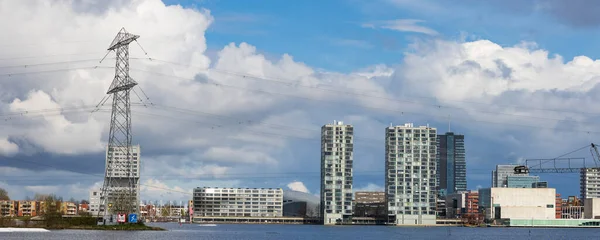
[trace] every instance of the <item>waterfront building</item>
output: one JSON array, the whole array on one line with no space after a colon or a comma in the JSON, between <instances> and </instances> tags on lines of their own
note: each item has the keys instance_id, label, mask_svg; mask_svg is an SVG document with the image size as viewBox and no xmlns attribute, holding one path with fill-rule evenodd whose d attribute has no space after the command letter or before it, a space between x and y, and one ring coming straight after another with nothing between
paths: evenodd
<instances>
[{"instance_id":1,"label":"waterfront building","mask_svg":"<svg viewBox=\"0 0 600 240\"><path fill-rule=\"evenodd\" d=\"M226 188L204 187L194 188L193 199L193 204L194 208L193 213L194 218L199 217L278 217L283 217L283 190L280 188Z\"/></svg>"},{"instance_id":2,"label":"waterfront building","mask_svg":"<svg viewBox=\"0 0 600 240\"><path fill-rule=\"evenodd\" d=\"M452 194L456 192L467 191L466 164L465 148L464 139L464 135L455 134L452 132L448 132L442 135L437 135L437 157L436 155L437 172L436 176L438 189L441 196L448 194Z\"/></svg>"},{"instance_id":3,"label":"waterfront building","mask_svg":"<svg viewBox=\"0 0 600 240\"><path fill-rule=\"evenodd\" d=\"M360 192L355 192L354 211L354 217L373 217L387 219L387 208L385 199L385 192L370 192L362 191Z\"/></svg>"},{"instance_id":4,"label":"waterfront building","mask_svg":"<svg viewBox=\"0 0 600 240\"><path fill-rule=\"evenodd\" d=\"M555 218L557 219L561 219L562 217L563 202L561 196L561 194L557 193L556 195L555 208L556 212L555 213Z\"/></svg>"},{"instance_id":5,"label":"waterfront building","mask_svg":"<svg viewBox=\"0 0 600 240\"><path fill-rule=\"evenodd\" d=\"M485 214L485 219L534 219L538 220L545 219L556 219L556 213L555 205L556 201L556 190L553 188L485 188L479 190L479 203Z\"/></svg>"},{"instance_id":6,"label":"waterfront building","mask_svg":"<svg viewBox=\"0 0 600 240\"><path fill-rule=\"evenodd\" d=\"M436 152L437 138L436 129L428 126L424 126L414 127L412 123L408 123L398 126L391 126L386 128L385 169L386 167L385 180L385 186L387 197L389 222L398 225L436 225Z\"/></svg>"},{"instance_id":7,"label":"waterfront building","mask_svg":"<svg viewBox=\"0 0 600 240\"><path fill-rule=\"evenodd\" d=\"M353 165L353 130L353 126L339 121L334 121L334 123L322 126L321 131L321 184L320 195L321 199L320 210L323 224L335 224L338 222L346 222L351 218L353 209L352 205Z\"/></svg>"},{"instance_id":8,"label":"waterfront building","mask_svg":"<svg viewBox=\"0 0 600 240\"><path fill-rule=\"evenodd\" d=\"M89 191L89 212L91 215L92 216L98 216L98 215L100 211L100 203L101 205L100 198L100 189L94 188Z\"/></svg>"},{"instance_id":9,"label":"waterfront building","mask_svg":"<svg viewBox=\"0 0 600 240\"><path fill-rule=\"evenodd\" d=\"M462 191L447 195L445 200L446 204L446 218L452 219L455 218L472 217L478 220L484 218L480 216L479 207L479 195L478 191Z\"/></svg>"},{"instance_id":10,"label":"waterfront building","mask_svg":"<svg viewBox=\"0 0 600 240\"><path fill-rule=\"evenodd\" d=\"M580 172L580 189L581 199L594 198L600 198L600 168L582 168Z\"/></svg>"},{"instance_id":11,"label":"waterfront building","mask_svg":"<svg viewBox=\"0 0 600 240\"><path fill-rule=\"evenodd\" d=\"M492 187L497 188L504 187L508 187L508 177L511 176L529 176L529 174L527 173L515 173L515 167L519 166L521 165L517 165L512 164L508 165L496 165L496 170L492 171Z\"/></svg>"}]
</instances>

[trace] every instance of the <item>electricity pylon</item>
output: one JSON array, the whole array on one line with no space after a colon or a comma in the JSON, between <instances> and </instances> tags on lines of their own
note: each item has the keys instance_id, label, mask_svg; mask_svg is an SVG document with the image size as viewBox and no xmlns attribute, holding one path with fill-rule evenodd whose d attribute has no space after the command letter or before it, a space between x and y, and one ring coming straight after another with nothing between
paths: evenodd
<instances>
[{"instance_id":1,"label":"electricity pylon","mask_svg":"<svg viewBox=\"0 0 600 240\"><path fill-rule=\"evenodd\" d=\"M108 51L115 51L116 55L115 75L114 79L106 94L112 95L112 109L107 152L106 153L106 166L103 186L101 190L100 201L100 211L104 216L111 215L115 213L139 213L139 161L138 157L139 149L132 146L132 139L130 93L132 88L138 84L129 76L129 44L139 38L140 36L129 33L123 28L122 28L109 46Z\"/></svg>"}]
</instances>

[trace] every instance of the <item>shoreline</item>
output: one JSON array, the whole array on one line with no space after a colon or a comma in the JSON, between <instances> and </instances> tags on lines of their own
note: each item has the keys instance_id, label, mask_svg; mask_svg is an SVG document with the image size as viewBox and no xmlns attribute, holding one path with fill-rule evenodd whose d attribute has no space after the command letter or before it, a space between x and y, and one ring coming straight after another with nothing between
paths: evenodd
<instances>
[{"instance_id":1,"label":"shoreline","mask_svg":"<svg viewBox=\"0 0 600 240\"><path fill-rule=\"evenodd\" d=\"M121 225L90 225L68 226L53 226L49 227L37 226L20 226L4 227L0 227L0 232L9 232L13 231L24 230L21 232L33 232L37 231L42 232L53 230L88 230L111 231L166 231L168 230L160 227L149 226L134 224L123 224Z\"/></svg>"}]
</instances>

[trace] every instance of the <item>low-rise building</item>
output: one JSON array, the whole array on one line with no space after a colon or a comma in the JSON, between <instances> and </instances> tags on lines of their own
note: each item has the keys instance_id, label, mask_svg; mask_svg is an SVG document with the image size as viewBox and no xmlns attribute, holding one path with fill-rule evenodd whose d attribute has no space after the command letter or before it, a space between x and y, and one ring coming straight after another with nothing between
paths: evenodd
<instances>
[{"instance_id":1,"label":"low-rise building","mask_svg":"<svg viewBox=\"0 0 600 240\"><path fill-rule=\"evenodd\" d=\"M71 216L77 215L77 204L73 202L64 202L60 203L60 210L61 214Z\"/></svg>"},{"instance_id":2,"label":"low-rise building","mask_svg":"<svg viewBox=\"0 0 600 240\"><path fill-rule=\"evenodd\" d=\"M353 215L356 217L375 217L386 218L387 214L387 204L385 200L385 192L355 192L355 201Z\"/></svg>"},{"instance_id":3,"label":"low-rise building","mask_svg":"<svg viewBox=\"0 0 600 240\"><path fill-rule=\"evenodd\" d=\"M556 214L555 204L556 202L556 190L553 188L488 188L479 190L479 202L485 214L485 219L556 219Z\"/></svg>"},{"instance_id":4,"label":"low-rise building","mask_svg":"<svg viewBox=\"0 0 600 240\"><path fill-rule=\"evenodd\" d=\"M22 201L18 201L18 209L17 216L21 217L24 216L29 216L33 217L36 216L41 215L43 211L41 209L42 202L23 200Z\"/></svg>"},{"instance_id":5,"label":"low-rise building","mask_svg":"<svg viewBox=\"0 0 600 240\"><path fill-rule=\"evenodd\" d=\"M452 194L447 195L445 200L446 204L446 218L461 218L469 216L478 219L480 218L479 205L479 195L478 191L469 191L465 192L459 192Z\"/></svg>"},{"instance_id":6,"label":"low-rise building","mask_svg":"<svg viewBox=\"0 0 600 240\"><path fill-rule=\"evenodd\" d=\"M17 201L9 200L1 200L0 203L0 216L7 217L14 217L18 211L18 203Z\"/></svg>"},{"instance_id":7,"label":"low-rise building","mask_svg":"<svg viewBox=\"0 0 600 240\"><path fill-rule=\"evenodd\" d=\"M600 219L600 198L588 198L584 200L584 218L587 219Z\"/></svg>"},{"instance_id":8,"label":"low-rise building","mask_svg":"<svg viewBox=\"0 0 600 240\"><path fill-rule=\"evenodd\" d=\"M82 203L78 205L77 212L80 214L84 213L88 213L89 211L89 204L86 203Z\"/></svg>"},{"instance_id":9,"label":"low-rise building","mask_svg":"<svg viewBox=\"0 0 600 240\"><path fill-rule=\"evenodd\" d=\"M283 217L283 190L279 188L224 188L202 187L200 188L195 188L193 193L194 217Z\"/></svg>"},{"instance_id":10,"label":"low-rise building","mask_svg":"<svg viewBox=\"0 0 600 240\"><path fill-rule=\"evenodd\" d=\"M443 199L438 198L437 200L436 198L436 217L439 218L446 218L447 214L446 213L446 204L445 195Z\"/></svg>"},{"instance_id":11,"label":"low-rise building","mask_svg":"<svg viewBox=\"0 0 600 240\"><path fill-rule=\"evenodd\" d=\"M561 195L557 193L556 196L556 202L555 211L556 209L555 218L557 219L561 219L562 217L562 211L563 207Z\"/></svg>"}]
</instances>

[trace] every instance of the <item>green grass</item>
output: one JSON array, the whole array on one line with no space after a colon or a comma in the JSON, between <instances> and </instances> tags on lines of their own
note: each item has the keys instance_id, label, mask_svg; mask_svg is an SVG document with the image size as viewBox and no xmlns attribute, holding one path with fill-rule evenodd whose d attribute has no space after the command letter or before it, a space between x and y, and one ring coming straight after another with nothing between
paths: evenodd
<instances>
[{"instance_id":1,"label":"green grass","mask_svg":"<svg viewBox=\"0 0 600 240\"><path fill-rule=\"evenodd\" d=\"M165 229L157 227L146 226L146 225L142 223L139 223L135 224L130 224L108 225L87 225L65 226L61 226L51 227L47 229L69 229L90 230L110 230L133 231L149 231L147 230L156 231L164 231Z\"/></svg>"}]
</instances>

